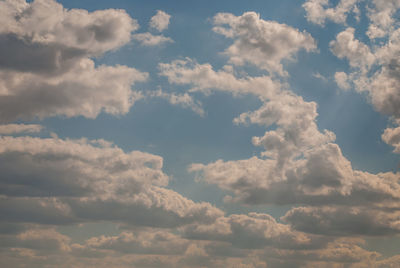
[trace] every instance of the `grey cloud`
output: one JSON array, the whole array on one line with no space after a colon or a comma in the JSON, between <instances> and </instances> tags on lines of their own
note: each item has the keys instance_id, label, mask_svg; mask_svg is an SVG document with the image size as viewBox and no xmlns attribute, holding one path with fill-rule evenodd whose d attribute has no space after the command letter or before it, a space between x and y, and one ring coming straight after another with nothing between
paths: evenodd
<instances>
[{"instance_id":1,"label":"grey cloud","mask_svg":"<svg viewBox=\"0 0 400 268\"><path fill-rule=\"evenodd\" d=\"M4 1L0 3L0 15L1 19L0 36L0 122L8 122L20 119L29 119L61 115L68 117L82 115L89 118L94 118L102 111L113 114L125 114L134 103L136 95L130 88L136 82L146 80L147 74L128 67L120 66L104 66L96 67L91 58L119 48L131 40L131 32L138 28L137 23L125 11L112 9L101 11L89 12L79 9L68 10L53 0L44 0L27 3L23 1Z\"/></svg>"},{"instance_id":2,"label":"grey cloud","mask_svg":"<svg viewBox=\"0 0 400 268\"><path fill-rule=\"evenodd\" d=\"M167 231L142 231L138 232L123 232L117 236L106 236L94 237L87 240L83 246L85 248L113 250L114 251L126 254L140 254L163 255L179 255L186 251L186 250L189 245L190 241L184 239Z\"/></svg>"},{"instance_id":3,"label":"grey cloud","mask_svg":"<svg viewBox=\"0 0 400 268\"><path fill-rule=\"evenodd\" d=\"M168 182L168 178L162 171L162 158L157 156L137 151L126 153L104 141L70 140L63 140L55 138L44 139L28 137L0 137L1 144L0 155L3 173L0 177L3 200L1 204L2 220L13 222L28 222L44 224L68 224L82 222L104 220L123 223L129 226L135 225L159 227L173 227L196 222L210 223L223 214L220 210L207 203L196 203L171 190L163 188Z\"/></svg>"},{"instance_id":4,"label":"grey cloud","mask_svg":"<svg viewBox=\"0 0 400 268\"><path fill-rule=\"evenodd\" d=\"M0 125L0 135L6 135L24 133L36 133L40 132L43 128L41 125L37 124L7 124L3 125Z\"/></svg>"},{"instance_id":5,"label":"grey cloud","mask_svg":"<svg viewBox=\"0 0 400 268\"><path fill-rule=\"evenodd\" d=\"M349 207L320 207L316 208L308 207L301 207L290 209L282 219L290 224L295 229L303 232L310 233L337 236L351 236L360 235L373 236L392 235L400 233L400 227L398 223L400 218L400 212L388 212L372 209L368 209L364 207Z\"/></svg>"},{"instance_id":6,"label":"grey cloud","mask_svg":"<svg viewBox=\"0 0 400 268\"><path fill-rule=\"evenodd\" d=\"M136 94L129 88L136 82L146 80L148 75L135 69L122 66L117 66L113 67L105 66L94 67L94 62L88 59L79 62L80 66L61 76L62 77L47 78L30 73L23 74L12 72L8 72L0 73L0 89L2 86L6 90L15 92L0 95L0 121L4 122L8 122L20 119L25 119L42 118L50 116L63 115L67 117L82 115L89 118L94 118L102 111L115 115L127 113L136 100ZM111 89L114 94L109 94Z\"/></svg>"},{"instance_id":7,"label":"grey cloud","mask_svg":"<svg viewBox=\"0 0 400 268\"><path fill-rule=\"evenodd\" d=\"M212 225L189 225L184 228L184 236L190 239L211 240L226 242L232 244L235 248L248 249L261 249L270 246L277 248L284 248L288 249L305 248L309 249L322 246L327 242L322 239L315 237L308 236L302 233L294 231L288 226L277 222L274 218L267 214L250 213L247 215L237 215L233 214L228 217L219 218Z\"/></svg>"}]
</instances>

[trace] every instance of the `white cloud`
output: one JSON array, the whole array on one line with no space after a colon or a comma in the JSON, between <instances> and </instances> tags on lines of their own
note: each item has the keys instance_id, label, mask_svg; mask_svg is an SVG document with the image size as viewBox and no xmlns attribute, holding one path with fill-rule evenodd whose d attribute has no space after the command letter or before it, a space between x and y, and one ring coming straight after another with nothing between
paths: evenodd
<instances>
[{"instance_id":1,"label":"white cloud","mask_svg":"<svg viewBox=\"0 0 400 268\"><path fill-rule=\"evenodd\" d=\"M102 111L113 114L126 114L135 99L135 94L130 87L136 82L145 80L148 75L133 68L122 66L96 66L90 58L117 49L130 41L132 32L138 28L138 24L125 11L110 9L102 11L89 12L81 9L75 9L67 10L53 0L43 0L28 3L21 1L4 1L0 3L0 15L2 22L0 28L0 122L8 122L20 119L29 119L60 115L68 117L82 115L89 118L94 118Z\"/></svg>"},{"instance_id":2,"label":"white cloud","mask_svg":"<svg viewBox=\"0 0 400 268\"><path fill-rule=\"evenodd\" d=\"M371 52L368 46L356 39L355 39L354 35L355 29L349 27L344 31L338 34L335 40L330 42L331 49L334 54L341 59L346 58L349 62L351 67L357 67L362 69L371 67L375 60L375 56Z\"/></svg>"},{"instance_id":3,"label":"white cloud","mask_svg":"<svg viewBox=\"0 0 400 268\"><path fill-rule=\"evenodd\" d=\"M214 31L234 40L233 44L223 52L228 56L230 62L236 65L242 65L246 63L250 63L255 65L272 73L277 73L281 75L287 74L283 69L282 60L292 60L297 52L301 49L308 51L316 51L316 46L314 40L309 33L300 31L287 25L278 23L274 21L266 21L260 18L259 14L252 12L247 12L240 16L235 16L229 13L218 13L214 18Z\"/></svg>"},{"instance_id":4,"label":"white cloud","mask_svg":"<svg viewBox=\"0 0 400 268\"><path fill-rule=\"evenodd\" d=\"M280 82L272 79L268 76L252 77L246 76L239 79L228 67L222 70L215 71L210 64L200 64L190 59L187 58L183 60L175 60L170 63L159 63L160 75L167 77L169 82L174 84L191 86L190 92L194 92L198 91L207 95L214 91L224 91L236 95L253 94L263 99L268 99L272 95L276 94L276 92L280 90L281 86Z\"/></svg>"},{"instance_id":5,"label":"white cloud","mask_svg":"<svg viewBox=\"0 0 400 268\"><path fill-rule=\"evenodd\" d=\"M400 127L396 127L398 128L387 128L382 135L382 140L386 143L393 146L394 148L394 152L400 154Z\"/></svg>"},{"instance_id":6,"label":"white cloud","mask_svg":"<svg viewBox=\"0 0 400 268\"><path fill-rule=\"evenodd\" d=\"M193 164L189 170L199 172L198 176L209 182L235 194L233 200L251 204L296 204L300 203L315 204L322 203L335 204L345 202L352 204L369 204L378 205L384 201L398 200L400 196L396 192L400 189L400 185L389 177L399 177L397 173L378 174L376 175L353 170L350 163L343 155L338 145L332 143L336 137L332 132L319 130L316 123L317 112L315 102L308 102L281 87L279 82L275 82L268 77L253 77L237 78L233 72L226 70L214 71L210 65L206 64L201 65L189 60L174 61L170 64L160 64L161 74L166 76L171 83L191 86L193 90L208 93L213 90L227 91L234 95L247 94L253 94L259 97L264 103L261 108L253 112L244 113L234 120L235 123L254 123L273 128L266 132L263 137L253 137L253 145L265 147L264 158L253 157L247 160L225 161L219 160L208 165L200 164Z\"/></svg>"},{"instance_id":7,"label":"white cloud","mask_svg":"<svg viewBox=\"0 0 400 268\"><path fill-rule=\"evenodd\" d=\"M371 22L368 29L367 34L370 39L381 38L385 37L392 32L395 28L395 19L393 18L396 12L400 7L400 0L373 0L373 6L369 8L368 16Z\"/></svg>"},{"instance_id":8,"label":"white cloud","mask_svg":"<svg viewBox=\"0 0 400 268\"><path fill-rule=\"evenodd\" d=\"M390 34L388 42L384 43L380 46L376 46L370 47L354 38L354 28L349 28L338 34L335 40L331 42L331 48L334 54L340 58L346 58L353 69L351 73L347 74L348 80L354 81L355 89L359 92L367 92L374 107L380 113L392 116L395 118L400 118L400 90L399 86L400 74L400 65L396 56L400 50L400 30L398 29Z\"/></svg>"},{"instance_id":9,"label":"white cloud","mask_svg":"<svg viewBox=\"0 0 400 268\"><path fill-rule=\"evenodd\" d=\"M5 125L0 125L0 134L5 135L15 134L22 133L36 133L40 132L43 128L41 125L35 124L7 124Z\"/></svg>"},{"instance_id":10,"label":"white cloud","mask_svg":"<svg viewBox=\"0 0 400 268\"><path fill-rule=\"evenodd\" d=\"M146 95L149 97L156 97L161 98L166 100L172 105L178 105L183 107L184 108L190 109L197 114L202 117L204 117L205 113L204 109L202 108L202 104L198 101L194 100L192 96L187 93L181 94L170 93L164 92L160 89L154 92L150 92Z\"/></svg>"},{"instance_id":11,"label":"white cloud","mask_svg":"<svg viewBox=\"0 0 400 268\"><path fill-rule=\"evenodd\" d=\"M134 34L133 37L136 40L142 44L140 45L147 46L155 46L167 43L172 43L173 41L171 38L163 36L164 35L152 35L151 33L147 32L146 33L142 33Z\"/></svg>"},{"instance_id":12,"label":"white cloud","mask_svg":"<svg viewBox=\"0 0 400 268\"><path fill-rule=\"evenodd\" d=\"M149 24L151 28L152 28L160 32L165 30L168 28L171 16L165 12L160 10L157 10L157 13L151 19Z\"/></svg>"},{"instance_id":13,"label":"white cloud","mask_svg":"<svg viewBox=\"0 0 400 268\"><path fill-rule=\"evenodd\" d=\"M348 75L346 73L342 72L336 72L334 76L336 84L341 88L341 89L346 90L350 89L350 83L349 85Z\"/></svg>"},{"instance_id":14,"label":"white cloud","mask_svg":"<svg viewBox=\"0 0 400 268\"><path fill-rule=\"evenodd\" d=\"M308 21L323 26L327 19L337 23L345 24L349 13L353 13L358 21L359 17L359 10L357 4L363 0L340 0L336 7L330 7L330 0L307 0L303 5L303 7L307 13L306 17Z\"/></svg>"}]
</instances>

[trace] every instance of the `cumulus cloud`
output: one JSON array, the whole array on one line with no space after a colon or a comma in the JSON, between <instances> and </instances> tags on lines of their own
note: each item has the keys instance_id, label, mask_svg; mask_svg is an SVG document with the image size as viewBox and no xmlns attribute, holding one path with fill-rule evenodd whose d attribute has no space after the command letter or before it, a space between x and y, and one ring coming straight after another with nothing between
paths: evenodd
<instances>
[{"instance_id":1,"label":"cumulus cloud","mask_svg":"<svg viewBox=\"0 0 400 268\"><path fill-rule=\"evenodd\" d=\"M395 26L399 23L394 14L400 7L400 1L384 1L374 0L368 14L370 21L369 30L365 33L372 39L386 37L378 43L366 43L362 42L355 37L355 29L350 27L338 34L330 44L332 52L339 58L347 60L351 68L348 73L340 72L335 74L335 80L340 88L347 89L353 86L355 90L361 93L367 93L369 101L378 112L390 116L395 120L400 119L400 89L399 85L400 77L400 65L398 60L398 56L400 52L400 29ZM382 136L385 142L394 146L397 153L397 149L394 129L388 128ZM348 81L352 81L351 85Z\"/></svg>"},{"instance_id":2,"label":"cumulus cloud","mask_svg":"<svg viewBox=\"0 0 400 268\"><path fill-rule=\"evenodd\" d=\"M236 65L242 65L246 63L250 63L255 65L270 72L285 75L286 73L283 69L282 60L291 60L299 50L303 49L307 51L312 51L316 50L316 45L314 40L309 33L300 31L287 25L278 23L274 21L266 21L260 18L260 15L254 12L247 12L240 16L235 16L229 13L218 13L213 20L215 27L212 29L217 33L234 40L233 44L223 52L228 56L230 62Z\"/></svg>"},{"instance_id":3,"label":"cumulus cloud","mask_svg":"<svg viewBox=\"0 0 400 268\"><path fill-rule=\"evenodd\" d=\"M154 35L148 32L144 33L134 34L133 37L136 40L142 44L140 45L147 46L155 46L167 43L172 43L173 41L171 38L163 36L164 35Z\"/></svg>"},{"instance_id":4,"label":"cumulus cloud","mask_svg":"<svg viewBox=\"0 0 400 268\"><path fill-rule=\"evenodd\" d=\"M162 172L162 157L136 151L125 153L120 148L113 146L102 140L97 141L77 140L63 140L55 138L46 139L26 137L0 137L1 179L0 193L2 197L1 208L3 221L28 222L46 224L66 224L97 220L106 220L124 223L128 226L132 225L173 227L197 221L211 221L221 215L221 211L207 203L196 203L171 190L164 188L168 182L168 176Z\"/></svg>"},{"instance_id":5,"label":"cumulus cloud","mask_svg":"<svg viewBox=\"0 0 400 268\"><path fill-rule=\"evenodd\" d=\"M348 60L351 67L358 67L362 69L371 67L374 62L375 58L371 52L369 47L363 43L355 39L354 35L355 29L350 27L344 31L338 34L335 40L330 43L331 49L334 54L341 59L345 58Z\"/></svg>"},{"instance_id":6,"label":"cumulus cloud","mask_svg":"<svg viewBox=\"0 0 400 268\"><path fill-rule=\"evenodd\" d=\"M382 140L386 143L393 146L394 148L394 152L396 153L400 153L400 127L396 127L398 128L387 128L382 135Z\"/></svg>"},{"instance_id":7,"label":"cumulus cloud","mask_svg":"<svg viewBox=\"0 0 400 268\"><path fill-rule=\"evenodd\" d=\"M2 22L0 28L0 48L1 53L0 62L0 121L7 122L22 119L42 118L50 116L63 115L68 117L82 115L86 117L93 118L102 111L113 114L125 114L136 98L130 87L136 82L143 81L147 78L147 74L125 66L102 66L96 67L91 57L99 56L106 52L115 50L129 42L131 38L131 32L138 28L138 24L125 11L112 9L88 13L86 10L77 9L67 10L61 5L52 0L42 0L28 3L24 1L1 1L0 6L0 15Z\"/></svg>"},{"instance_id":8,"label":"cumulus cloud","mask_svg":"<svg viewBox=\"0 0 400 268\"><path fill-rule=\"evenodd\" d=\"M400 7L400 1L396 0L373 0L373 5L369 9L368 16L371 22L368 29L367 34L370 39L381 38L385 37L391 32L396 29L394 16L396 12Z\"/></svg>"},{"instance_id":9,"label":"cumulus cloud","mask_svg":"<svg viewBox=\"0 0 400 268\"><path fill-rule=\"evenodd\" d=\"M389 207L390 201L399 199L398 191L400 186L396 180L398 173L374 174L365 173L353 169L350 162L344 157L338 145L334 144L335 136L331 131L319 131L316 122L317 115L316 103L306 101L287 90L269 77L253 77L237 78L235 74L227 70L214 71L210 65L206 64L201 65L189 60L181 60L166 64L160 64L161 74L166 76L171 83L191 86L191 91L199 91L207 93L217 90L229 92L234 95L247 94L253 94L259 97L265 103L258 110L242 114L233 121L239 124L256 123L272 129L267 131L263 137L253 137L253 145L265 147L261 158L255 156L247 160L227 161L220 160L209 164L194 164L190 166L189 171L198 172L198 177L223 189L234 193L234 197L225 200L239 201L249 204L336 204L346 202L350 204L364 204L377 205L381 202L385 201Z\"/></svg>"},{"instance_id":10,"label":"cumulus cloud","mask_svg":"<svg viewBox=\"0 0 400 268\"><path fill-rule=\"evenodd\" d=\"M149 23L150 27L160 32L165 30L168 28L171 16L165 12L161 10L157 10L157 13L151 19Z\"/></svg>"},{"instance_id":11,"label":"cumulus cloud","mask_svg":"<svg viewBox=\"0 0 400 268\"><path fill-rule=\"evenodd\" d=\"M344 90L346 90L350 89L350 85L348 79L348 75L346 73L342 72L336 72L334 76L336 84L338 85L338 87Z\"/></svg>"},{"instance_id":12,"label":"cumulus cloud","mask_svg":"<svg viewBox=\"0 0 400 268\"><path fill-rule=\"evenodd\" d=\"M323 26L328 19L336 23L345 24L348 16L351 13L355 15L358 20L359 18L359 10L357 4L363 0L340 0L336 6L337 7L332 7L329 0L308 0L302 5L307 14L306 15L307 20L311 22Z\"/></svg>"}]
</instances>

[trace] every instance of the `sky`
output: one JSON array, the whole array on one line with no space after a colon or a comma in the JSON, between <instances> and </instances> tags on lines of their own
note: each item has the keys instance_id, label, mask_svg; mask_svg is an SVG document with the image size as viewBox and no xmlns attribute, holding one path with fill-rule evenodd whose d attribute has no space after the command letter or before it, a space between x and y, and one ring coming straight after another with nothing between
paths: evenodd
<instances>
[{"instance_id":1,"label":"sky","mask_svg":"<svg viewBox=\"0 0 400 268\"><path fill-rule=\"evenodd\" d=\"M226 267L239 268L400 267L400 0L253 0L249 1L127 0L0 0L0 267Z\"/></svg>"}]
</instances>

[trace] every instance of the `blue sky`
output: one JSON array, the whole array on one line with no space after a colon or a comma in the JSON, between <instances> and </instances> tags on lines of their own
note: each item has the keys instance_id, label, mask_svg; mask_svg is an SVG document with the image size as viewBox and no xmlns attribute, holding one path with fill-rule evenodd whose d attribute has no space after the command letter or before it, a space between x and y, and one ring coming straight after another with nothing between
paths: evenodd
<instances>
[{"instance_id":1,"label":"blue sky","mask_svg":"<svg viewBox=\"0 0 400 268\"><path fill-rule=\"evenodd\" d=\"M375 0L305 1L83 1L0 1L0 48L0 126L1 196L3 200L0 232L3 238L0 264L19 268L26 264L54 267L219 267L317 267L393 267L400 264L399 246L400 192L399 158L400 148L400 99L399 76L400 31L397 18L400 2Z\"/></svg>"}]
</instances>

